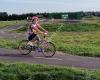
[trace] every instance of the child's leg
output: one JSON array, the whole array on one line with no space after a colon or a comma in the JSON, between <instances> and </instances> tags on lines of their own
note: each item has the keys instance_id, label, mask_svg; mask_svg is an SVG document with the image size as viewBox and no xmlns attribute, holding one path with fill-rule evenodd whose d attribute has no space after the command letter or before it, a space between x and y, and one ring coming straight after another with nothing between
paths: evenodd
<instances>
[{"instance_id":1,"label":"child's leg","mask_svg":"<svg viewBox=\"0 0 100 80\"><path fill-rule=\"evenodd\" d=\"M37 40L37 44L39 47L39 37L36 35L34 38L34 40Z\"/></svg>"},{"instance_id":2,"label":"child's leg","mask_svg":"<svg viewBox=\"0 0 100 80\"><path fill-rule=\"evenodd\" d=\"M29 43L28 41L28 45L34 46L33 45L33 38L37 35L33 33L33 34L28 37Z\"/></svg>"}]
</instances>

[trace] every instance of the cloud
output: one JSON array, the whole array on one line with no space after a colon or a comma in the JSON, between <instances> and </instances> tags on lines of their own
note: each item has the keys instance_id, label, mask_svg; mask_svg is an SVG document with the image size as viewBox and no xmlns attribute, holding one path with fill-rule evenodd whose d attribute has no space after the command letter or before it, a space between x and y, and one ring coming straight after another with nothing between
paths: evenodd
<instances>
[{"instance_id":1,"label":"cloud","mask_svg":"<svg viewBox=\"0 0 100 80\"><path fill-rule=\"evenodd\" d=\"M15 3L25 3L29 4L27 3L33 4L37 4L42 3L40 4L50 3L60 3L58 2L57 1L59 0L41 0L43 1L39 0L1 0L0 2ZM61 4L62 1L60 0L60 1Z\"/></svg>"},{"instance_id":2,"label":"cloud","mask_svg":"<svg viewBox=\"0 0 100 80\"><path fill-rule=\"evenodd\" d=\"M54 12L63 11L91 11L95 10L94 11L98 10L99 12L100 8L100 0L0 0L0 11L4 11L4 10L10 13L12 13L10 12L16 13L33 12L31 11L40 12L49 12L47 11L52 12L56 11Z\"/></svg>"}]
</instances>

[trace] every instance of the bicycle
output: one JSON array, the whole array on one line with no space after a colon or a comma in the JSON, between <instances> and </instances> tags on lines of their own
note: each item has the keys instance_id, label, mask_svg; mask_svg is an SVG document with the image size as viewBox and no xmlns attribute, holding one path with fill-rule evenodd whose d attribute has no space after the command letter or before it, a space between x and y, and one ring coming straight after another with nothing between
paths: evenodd
<instances>
[{"instance_id":1,"label":"bicycle","mask_svg":"<svg viewBox=\"0 0 100 80\"><path fill-rule=\"evenodd\" d=\"M45 38L45 36L43 36L43 38L38 41L34 39L33 40L33 45L35 46L30 46L26 43L28 43L28 40L22 40L19 44L19 50L22 55L27 55L31 53L33 51L38 52L39 54L39 52L43 54L45 58L46 57L50 57L54 56L55 52L56 54L56 49L55 45L51 42L48 42Z\"/></svg>"}]
</instances>

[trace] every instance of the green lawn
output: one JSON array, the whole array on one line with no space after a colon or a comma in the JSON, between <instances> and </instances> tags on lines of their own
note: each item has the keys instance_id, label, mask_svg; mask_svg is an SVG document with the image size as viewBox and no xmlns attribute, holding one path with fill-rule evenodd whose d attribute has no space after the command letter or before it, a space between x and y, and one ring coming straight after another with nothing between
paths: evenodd
<instances>
[{"instance_id":1,"label":"green lawn","mask_svg":"<svg viewBox=\"0 0 100 80\"><path fill-rule=\"evenodd\" d=\"M19 41L17 40L4 39L0 38L0 48L1 48L14 49L16 49L18 46Z\"/></svg>"},{"instance_id":2,"label":"green lawn","mask_svg":"<svg viewBox=\"0 0 100 80\"><path fill-rule=\"evenodd\" d=\"M66 67L61 67L41 65L30 64L20 63L10 64L6 64L0 63L0 80L100 80L100 73L99 69L98 71L89 71L85 69L70 68Z\"/></svg>"},{"instance_id":3,"label":"green lawn","mask_svg":"<svg viewBox=\"0 0 100 80\"><path fill-rule=\"evenodd\" d=\"M57 50L62 51L69 54L79 55L86 56L93 56L100 57L100 32L98 31L94 31L96 32L61 32L54 35L56 36L53 36L51 40L54 42L57 48ZM53 32L52 35L54 34Z\"/></svg>"},{"instance_id":4,"label":"green lawn","mask_svg":"<svg viewBox=\"0 0 100 80\"><path fill-rule=\"evenodd\" d=\"M14 25L18 23L23 23L25 21L0 21L0 28L2 28L7 26Z\"/></svg>"}]
</instances>

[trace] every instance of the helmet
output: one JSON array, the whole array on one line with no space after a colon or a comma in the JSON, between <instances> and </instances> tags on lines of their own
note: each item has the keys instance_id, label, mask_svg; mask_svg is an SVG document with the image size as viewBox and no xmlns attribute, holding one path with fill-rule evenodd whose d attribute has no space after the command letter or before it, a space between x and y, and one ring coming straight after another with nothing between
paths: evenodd
<instances>
[{"instance_id":1,"label":"helmet","mask_svg":"<svg viewBox=\"0 0 100 80\"><path fill-rule=\"evenodd\" d=\"M38 19L38 17L37 16L33 16L32 19L33 20Z\"/></svg>"}]
</instances>

